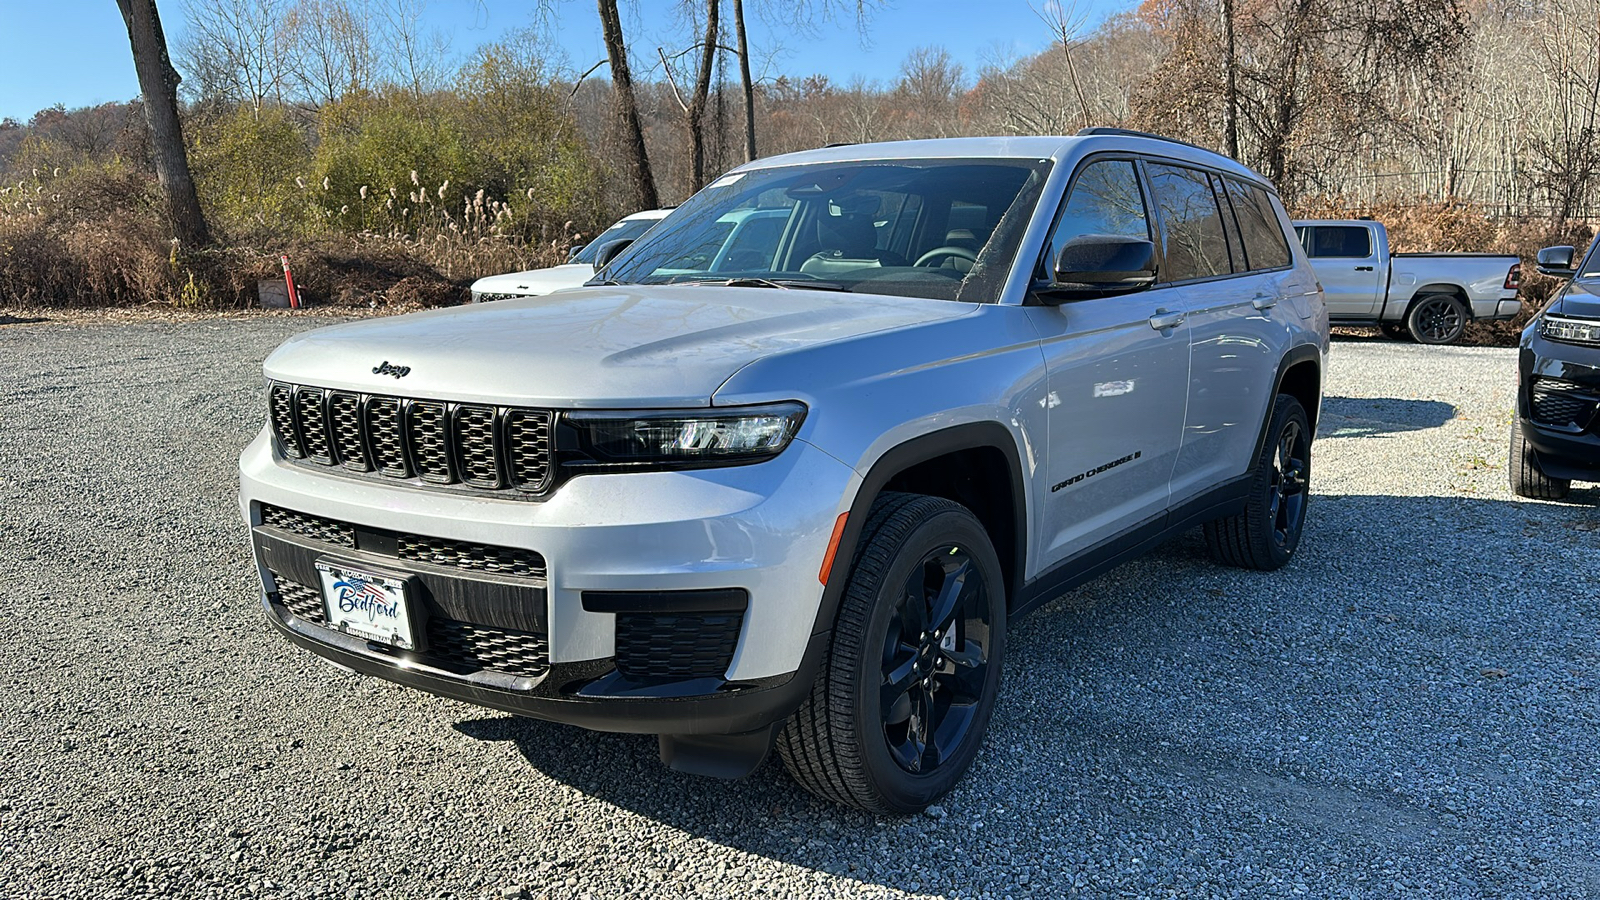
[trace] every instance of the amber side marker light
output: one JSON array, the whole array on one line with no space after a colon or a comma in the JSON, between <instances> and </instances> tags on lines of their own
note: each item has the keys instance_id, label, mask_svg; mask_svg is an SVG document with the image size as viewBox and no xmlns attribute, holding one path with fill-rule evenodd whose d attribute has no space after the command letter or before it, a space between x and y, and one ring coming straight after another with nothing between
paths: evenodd
<instances>
[{"instance_id":1,"label":"amber side marker light","mask_svg":"<svg viewBox=\"0 0 1600 900\"><path fill-rule=\"evenodd\" d=\"M838 515L819 573L819 580L823 585L827 584L833 563L842 538L848 516L848 512Z\"/></svg>"}]
</instances>

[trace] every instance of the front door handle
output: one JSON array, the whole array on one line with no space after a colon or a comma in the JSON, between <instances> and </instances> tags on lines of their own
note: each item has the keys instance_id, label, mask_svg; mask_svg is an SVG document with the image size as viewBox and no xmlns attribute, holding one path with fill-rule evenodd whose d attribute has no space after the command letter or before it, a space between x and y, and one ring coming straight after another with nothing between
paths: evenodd
<instances>
[{"instance_id":1,"label":"front door handle","mask_svg":"<svg viewBox=\"0 0 1600 900\"><path fill-rule=\"evenodd\" d=\"M1366 272L1374 271L1374 267L1369 265L1365 266L1356 266L1354 271L1368 271Z\"/></svg>"},{"instance_id":2,"label":"front door handle","mask_svg":"<svg viewBox=\"0 0 1600 900\"><path fill-rule=\"evenodd\" d=\"M1158 331L1175 327L1183 323L1186 318L1186 313L1182 311L1173 312L1160 307L1149 319L1150 326Z\"/></svg>"},{"instance_id":3,"label":"front door handle","mask_svg":"<svg viewBox=\"0 0 1600 900\"><path fill-rule=\"evenodd\" d=\"M1259 293L1252 299L1252 306L1257 310L1266 310L1276 305L1279 298L1275 295Z\"/></svg>"}]
</instances>

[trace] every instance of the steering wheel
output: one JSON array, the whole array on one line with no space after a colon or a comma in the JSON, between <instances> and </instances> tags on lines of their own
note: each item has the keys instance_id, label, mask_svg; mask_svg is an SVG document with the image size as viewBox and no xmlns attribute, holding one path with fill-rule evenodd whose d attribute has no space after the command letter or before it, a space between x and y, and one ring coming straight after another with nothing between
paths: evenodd
<instances>
[{"instance_id":1,"label":"steering wheel","mask_svg":"<svg viewBox=\"0 0 1600 900\"><path fill-rule=\"evenodd\" d=\"M976 263L976 253L966 248L952 245L947 245L931 249L917 258L913 265L919 267L925 266L930 267L942 266L947 258L960 258L974 264Z\"/></svg>"}]
</instances>

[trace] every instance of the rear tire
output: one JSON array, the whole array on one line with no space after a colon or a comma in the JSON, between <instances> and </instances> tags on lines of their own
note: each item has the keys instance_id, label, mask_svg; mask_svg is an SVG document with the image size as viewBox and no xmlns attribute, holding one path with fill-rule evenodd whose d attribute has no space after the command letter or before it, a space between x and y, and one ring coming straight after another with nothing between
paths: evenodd
<instances>
[{"instance_id":1,"label":"rear tire","mask_svg":"<svg viewBox=\"0 0 1600 900\"><path fill-rule=\"evenodd\" d=\"M1570 492L1571 480L1549 477L1539 468L1534 450L1527 444L1522 431L1520 415L1512 419L1508 471L1510 488L1514 494L1526 498L1546 500L1561 500Z\"/></svg>"},{"instance_id":2,"label":"rear tire","mask_svg":"<svg viewBox=\"0 0 1600 900\"><path fill-rule=\"evenodd\" d=\"M1412 338L1420 343L1431 345L1441 345L1454 343L1460 339L1470 316L1468 311L1459 298L1449 294L1430 294L1419 299L1412 305L1405 319L1405 327Z\"/></svg>"},{"instance_id":3,"label":"rear tire","mask_svg":"<svg viewBox=\"0 0 1600 900\"><path fill-rule=\"evenodd\" d=\"M878 814L907 814L922 811L955 785L977 755L995 705L1004 650L1006 609L1002 568L981 523L964 507L946 499L889 492L875 500L860 539L824 662L809 696L780 732L776 746L791 777L816 796Z\"/></svg>"},{"instance_id":4,"label":"rear tire","mask_svg":"<svg viewBox=\"0 0 1600 900\"><path fill-rule=\"evenodd\" d=\"M1307 415L1298 400L1286 394L1279 394L1274 403L1266 439L1252 471L1247 503L1244 511L1207 522L1204 527L1206 542L1213 558L1222 564L1262 571L1276 570L1288 562L1300 542L1309 495L1311 433Z\"/></svg>"}]
</instances>

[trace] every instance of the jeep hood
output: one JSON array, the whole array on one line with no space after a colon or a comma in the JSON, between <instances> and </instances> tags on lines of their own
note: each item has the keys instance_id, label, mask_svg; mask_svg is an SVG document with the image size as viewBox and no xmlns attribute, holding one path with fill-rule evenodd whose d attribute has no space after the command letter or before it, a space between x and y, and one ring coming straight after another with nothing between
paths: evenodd
<instances>
[{"instance_id":1,"label":"jeep hood","mask_svg":"<svg viewBox=\"0 0 1600 900\"><path fill-rule=\"evenodd\" d=\"M289 339L264 362L268 378L331 388L450 400L564 408L703 407L730 376L754 360L865 334L951 318L973 311L975 304L833 292L693 285L627 286L585 288L547 296L451 308L318 329ZM387 361L392 369L408 369L401 378L373 372Z\"/></svg>"},{"instance_id":2,"label":"jeep hood","mask_svg":"<svg viewBox=\"0 0 1600 900\"><path fill-rule=\"evenodd\" d=\"M1600 281L1588 280L1573 280L1561 294L1556 302L1551 305L1548 311L1557 315L1586 319L1600 319Z\"/></svg>"},{"instance_id":3,"label":"jeep hood","mask_svg":"<svg viewBox=\"0 0 1600 900\"><path fill-rule=\"evenodd\" d=\"M592 265L580 263L486 277L473 282L472 291L482 293L533 296L546 294L559 290L579 287L595 275L595 271Z\"/></svg>"}]
</instances>

